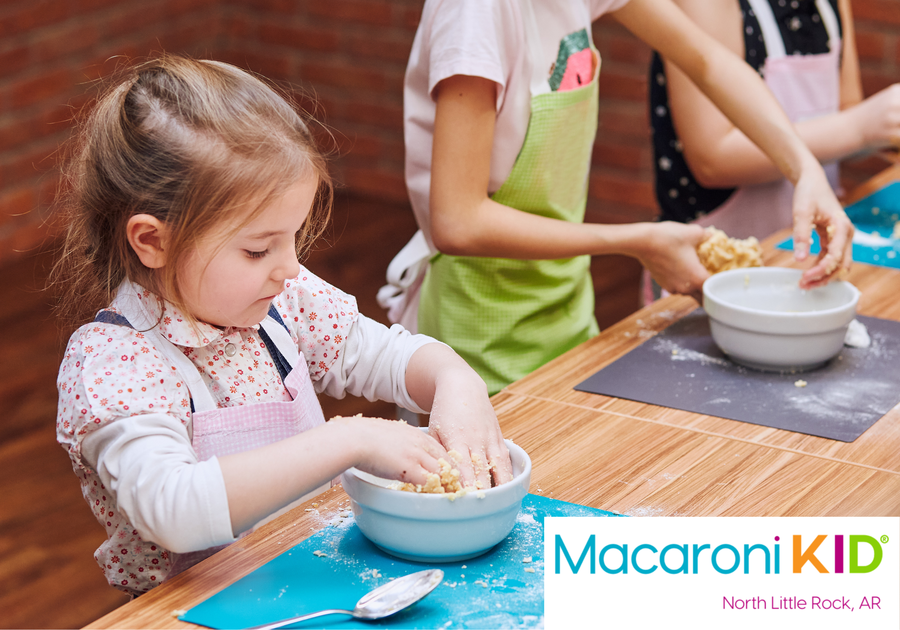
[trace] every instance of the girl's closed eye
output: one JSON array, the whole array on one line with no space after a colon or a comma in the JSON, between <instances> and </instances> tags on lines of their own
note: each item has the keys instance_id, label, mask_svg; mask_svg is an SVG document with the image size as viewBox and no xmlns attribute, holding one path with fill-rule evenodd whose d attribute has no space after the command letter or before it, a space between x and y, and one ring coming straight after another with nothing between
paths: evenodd
<instances>
[{"instance_id":1,"label":"girl's closed eye","mask_svg":"<svg viewBox=\"0 0 900 630\"><path fill-rule=\"evenodd\" d=\"M249 258L254 259L262 258L268 253L268 249L260 251L246 250L245 251Z\"/></svg>"}]
</instances>

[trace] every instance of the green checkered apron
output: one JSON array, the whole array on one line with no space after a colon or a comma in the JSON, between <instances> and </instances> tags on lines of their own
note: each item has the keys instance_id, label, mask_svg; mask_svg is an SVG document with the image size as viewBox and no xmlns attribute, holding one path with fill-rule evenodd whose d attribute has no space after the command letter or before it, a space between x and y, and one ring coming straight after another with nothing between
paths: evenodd
<instances>
[{"instance_id":1,"label":"green checkered apron","mask_svg":"<svg viewBox=\"0 0 900 630\"><path fill-rule=\"evenodd\" d=\"M432 258L422 286L418 318L418 331L447 343L481 375L492 394L600 332L594 314L594 297L587 256L556 260L523 260L437 255ZM583 221L587 197L588 172L598 116L597 72L587 86L567 91L533 95L530 120L524 143L510 174L492 199L499 203L539 216L579 223Z\"/></svg>"}]
</instances>

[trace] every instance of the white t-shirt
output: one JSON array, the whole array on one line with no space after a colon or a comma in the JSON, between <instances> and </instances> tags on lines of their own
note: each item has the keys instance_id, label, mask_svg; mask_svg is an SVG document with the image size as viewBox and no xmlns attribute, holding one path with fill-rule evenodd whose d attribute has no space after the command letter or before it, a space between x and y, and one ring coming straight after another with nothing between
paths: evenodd
<instances>
[{"instance_id":1,"label":"white t-shirt","mask_svg":"<svg viewBox=\"0 0 900 630\"><path fill-rule=\"evenodd\" d=\"M529 121L532 95L550 91L549 78L563 38L584 28L590 36L592 22L603 14L620 9L629 0L426 0L421 20L413 44L404 84L404 125L406 152L406 182L417 221L431 246L429 211L430 178L435 111L434 88L441 81L455 75L478 76L497 83L496 119L488 193L497 191L510 173L524 141Z\"/></svg>"}]
</instances>

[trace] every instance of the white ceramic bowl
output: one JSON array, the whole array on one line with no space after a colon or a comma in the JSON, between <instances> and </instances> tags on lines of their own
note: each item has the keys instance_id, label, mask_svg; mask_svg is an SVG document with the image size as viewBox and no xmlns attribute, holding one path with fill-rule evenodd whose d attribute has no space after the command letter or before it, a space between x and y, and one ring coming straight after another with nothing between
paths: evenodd
<instances>
[{"instance_id":1,"label":"white ceramic bowl","mask_svg":"<svg viewBox=\"0 0 900 630\"><path fill-rule=\"evenodd\" d=\"M389 488L394 482L376 477L351 467L341 478L343 487L350 497L355 520L363 534L373 543L386 552L403 559L424 562L452 562L471 558L485 553L505 538L514 527L521 504L529 489L532 462L525 451L506 439L512 462L514 479L508 483L480 491L473 490L452 500L445 495L406 492Z\"/></svg>"},{"instance_id":2,"label":"white ceramic bowl","mask_svg":"<svg viewBox=\"0 0 900 630\"><path fill-rule=\"evenodd\" d=\"M714 275L705 282L703 288L703 306L709 316L712 336L718 347L736 363L767 371L804 371L821 366L841 351L848 326L854 318L860 293L852 284L842 281L834 281L823 287L802 291L798 285L802 270L761 267L726 271Z\"/></svg>"}]
</instances>

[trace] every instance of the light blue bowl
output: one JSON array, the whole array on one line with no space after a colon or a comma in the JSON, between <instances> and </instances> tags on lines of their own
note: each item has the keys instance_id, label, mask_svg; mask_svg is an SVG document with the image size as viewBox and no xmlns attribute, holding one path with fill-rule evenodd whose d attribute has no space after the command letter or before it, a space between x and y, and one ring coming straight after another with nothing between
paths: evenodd
<instances>
[{"instance_id":1,"label":"light blue bowl","mask_svg":"<svg viewBox=\"0 0 900 630\"><path fill-rule=\"evenodd\" d=\"M531 460L525 451L509 440L504 440L510 453L514 478L506 484L482 490L472 490L451 500L448 495L404 492L390 487L395 482L373 476L352 467L341 476L343 487L350 497L355 520L363 534L374 544L387 553L402 559L428 563L455 562L484 554L504 539L513 530L522 501L528 492L531 473Z\"/></svg>"}]
</instances>

